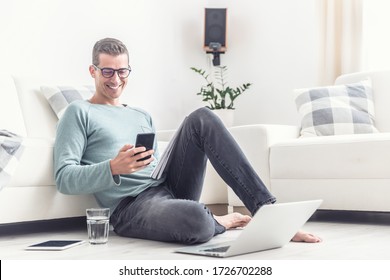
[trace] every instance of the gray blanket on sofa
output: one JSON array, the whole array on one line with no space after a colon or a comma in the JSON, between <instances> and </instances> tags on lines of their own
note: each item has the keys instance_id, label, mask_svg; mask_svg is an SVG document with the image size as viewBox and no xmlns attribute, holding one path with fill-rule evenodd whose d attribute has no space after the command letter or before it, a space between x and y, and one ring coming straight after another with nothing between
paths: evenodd
<instances>
[{"instance_id":1,"label":"gray blanket on sofa","mask_svg":"<svg viewBox=\"0 0 390 280\"><path fill-rule=\"evenodd\" d=\"M23 152L23 145L22 147L23 138L18 135L3 129L0 129L0 190L8 184L13 174L17 167L20 158Z\"/></svg>"}]
</instances>

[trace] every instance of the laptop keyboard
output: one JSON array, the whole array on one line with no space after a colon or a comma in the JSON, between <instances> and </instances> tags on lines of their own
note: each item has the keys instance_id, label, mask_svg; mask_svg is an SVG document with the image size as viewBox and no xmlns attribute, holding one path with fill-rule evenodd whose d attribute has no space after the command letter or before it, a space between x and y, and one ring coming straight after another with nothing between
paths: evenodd
<instances>
[{"instance_id":1,"label":"laptop keyboard","mask_svg":"<svg viewBox=\"0 0 390 280\"><path fill-rule=\"evenodd\" d=\"M206 249L202 251L211 252L226 252L230 246L222 246L224 247L219 247L207 249Z\"/></svg>"}]
</instances>

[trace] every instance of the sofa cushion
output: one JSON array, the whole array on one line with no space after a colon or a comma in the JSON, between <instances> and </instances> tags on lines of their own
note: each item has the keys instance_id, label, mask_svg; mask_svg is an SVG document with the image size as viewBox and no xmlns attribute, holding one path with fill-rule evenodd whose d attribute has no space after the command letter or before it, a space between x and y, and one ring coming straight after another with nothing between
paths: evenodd
<instances>
[{"instance_id":1,"label":"sofa cushion","mask_svg":"<svg viewBox=\"0 0 390 280\"><path fill-rule=\"evenodd\" d=\"M371 71L355 73L348 74L340 76L336 79L335 84L346 84L358 82L369 78L372 82L373 95L375 110L375 125L380 132L390 132L390 119L388 114L390 106L390 70L383 71L382 69L377 71Z\"/></svg>"},{"instance_id":2,"label":"sofa cushion","mask_svg":"<svg viewBox=\"0 0 390 280\"><path fill-rule=\"evenodd\" d=\"M9 132L10 131L0 129L0 190L7 185L11 178L17 168L21 155L23 152L23 147L22 145L23 139L17 135Z\"/></svg>"},{"instance_id":3,"label":"sofa cushion","mask_svg":"<svg viewBox=\"0 0 390 280\"><path fill-rule=\"evenodd\" d=\"M55 137L55 130L58 119L49 105L45 97L41 94L40 87L42 84L40 78L34 77L26 77L18 76L14 77L24 120L28 137L41 138L51 138Z\"/></svg>"},{"instance_id":4,"label":"sofa cushion","mask_svg":"<svg viewBox=\"0 0 390 280\"><path fill-rule=\"evenodd\" d=\"M0 75L0 82L1 86L0 95L1 102L0 103L0 129L4 129L22 136L26 136L27 134L17 92L13 78L10 76L4 75Z\"/></svg>"},{"instance_id":5,"label":"sofa cushion","mask_svg":"<svg viewBox=\"0 0 390 280\"><path fill-rule=\"evenodd\" d=\"M300 138L281 142L271 146L270 151L270 179L361 179L365 178L380 179L390 178L389 168L390 164L390 133L377 133L373 134L344 135L321 137Z\"/></svg>"},{"instance_id":6,"label":"sofa cushion","mask_svg":"<svg viewBox=\"0 0 390 280\"><path fill-rule=\"evenodd\" d=\"M25 138L23 142L23 153L22 153L17 167L7 187L16 187L39 186L51 186L55 187L53 165L53 155L54 139L32 138Z\"/></svg>"},{"instance_id":7,"label":"sofa cushion","mask_svg":"<svg viewBox=\"0 0 390 280\"><path fill-rule=\"evenodd\" d=\"M61 117L68 105L72 102L76 100L88 99L93 96L94 90L94 86L49 86L45 85L41 87L41 91L45 97L48 101L51 107L59 119Z\"/></svg>"},{"instance_id":8,"label":"sofa cushion","mask_svg":"<svg viewBox=\"0 0 390 280\"><path fill-rule=\"evenodd\" d=\"M350 84L304 89L298 89L294 91L296 105L301 117L301 136L324 136L335 135L352 134L371 133L378 132L374 125L374 106L372 96L371 80L366 80L361 82Z\"/></svg>"}]
</instances>

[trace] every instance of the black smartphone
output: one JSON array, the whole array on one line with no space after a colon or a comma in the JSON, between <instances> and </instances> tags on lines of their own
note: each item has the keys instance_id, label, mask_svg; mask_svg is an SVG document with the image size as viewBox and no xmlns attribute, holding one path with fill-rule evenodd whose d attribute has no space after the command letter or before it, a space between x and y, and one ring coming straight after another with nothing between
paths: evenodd
<instances>
[{"instance_id":1,"label":"black smartphone","mask_svg":"<svg viewBox=\"0 0 390 280\"><path fill-rule=\"evenodd\" d=\"M153 147L155 135L154 133L142 133L137 135L135 147L140 147L142 146L146 148L146 150L150 150L154 148ZM151 157L150 155L138 160L136 161L142 161L150 158ZM137 154L139 154L138 152Z\"/></svg>"}]
</instances>

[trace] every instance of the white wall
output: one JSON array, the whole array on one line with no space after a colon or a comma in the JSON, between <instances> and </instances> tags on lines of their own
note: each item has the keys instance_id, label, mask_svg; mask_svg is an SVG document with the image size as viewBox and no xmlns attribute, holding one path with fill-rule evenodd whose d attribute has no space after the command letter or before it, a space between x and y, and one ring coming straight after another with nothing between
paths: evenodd
<instances>
[{"instance_id":1,"label":"white wall","mask_svg":"<svg viewBox=\"0 0 390 280\"><path fill-rule=\"evenodd\" d=\"M238 100L235 124L262 123L296 123L297 119L290 91L296 87L310 86L318 84L318 0L184 0L33 0L0 0L0 73L11 73L18 76L41 76L49 81L56 80L87 84L93 83L88 74L88 67L91 62L91 49L96 41L104 37L117 37L126 43L130 52L130 62L133 69L124 101L135 106L142 106L153 115L158 129L175 128L184 116L194 109L204 105L196 94L201 84L200 78L188 68L192 66L208 69L209 57L202 50L205 7L228 7L228 52L221 56L221 62L229 67L229 77L231 85L247 82L253 83L253 88Z\"/></svg>"}]
</instances>

